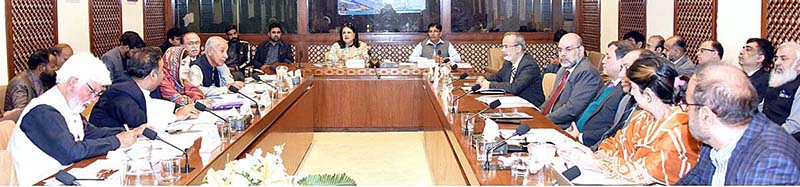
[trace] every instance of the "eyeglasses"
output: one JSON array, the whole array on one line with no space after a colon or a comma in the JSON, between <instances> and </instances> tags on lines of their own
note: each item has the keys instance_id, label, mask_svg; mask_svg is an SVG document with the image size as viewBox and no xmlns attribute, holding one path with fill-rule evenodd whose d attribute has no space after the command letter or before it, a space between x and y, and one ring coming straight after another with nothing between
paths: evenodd
<instances>
[{"instance_id":1,"label":"eyeglasses","mask_svg":"<svg viewBox=\"0 0 800 187\"><path fill-rule=\"evenodd\" d=\"M698 49L702 52L704 51L711 52L715 52L717 51L713 49L703 48Z\"/></svg>"},{"instance_id":2,"label":"eyeglasses","mask_svg":"<svg viewBox=\"0 0 800 187\"><path fill-rule=\"evenodd\" d=\"M679 106L683 112L687 112L689 110L689 106L693 106L700 107L704 106L703 104L689 103L684 99L683 99Z\"/></svg>"},{"instance_id":3,"label":"eyeglasses","mask_svg":"<svg viewBox=\"0 0 800 187\"><path fill-rule=\"evenodd\" d=\"M500 46L504 49L515 47L518 46L520 46L520 44L508 45L503 44L503 45Z\"/></svg>"},{"instance_id":4,"label":"eyeglasses","mask_svg":"<svg viewBox=\"0 0 800 187\"><path fill-rule=\"evenodd\" d=\"M96 97L101 97L99 96L103 95L104 91L102 90L99 91L99 92L93 88L92 87L90 84L86 83L87 86L92 94Z\"/></svg>"},{"instance_id":5,"label":"eyeglasses","mask_svg":"<svg viewBox=\"0 0 800 187\"><path fill-rule=\"evenodd\" d=\"M572 51L581 47L583 46L579 45L578 46L572 47L560 48L559 46L558 51L560 53L566 52L568 53Z\"/></svg>"}]
</instances>

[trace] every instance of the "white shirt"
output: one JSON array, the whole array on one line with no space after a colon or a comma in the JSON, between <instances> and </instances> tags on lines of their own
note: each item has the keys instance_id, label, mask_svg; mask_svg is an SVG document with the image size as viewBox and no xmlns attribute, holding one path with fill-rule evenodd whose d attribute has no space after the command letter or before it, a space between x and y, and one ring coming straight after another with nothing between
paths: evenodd
<instances>
[{"instance_id":1,"label":"white shirt","mask_svg":"<svg viewBox=\"0 0 800 187\"><path fill-rule=\"evenodd\" d=\"M735 148L738 141L742 134L739 134L737 139L731 143L730 143L718 151L718 150L712 148L709 155L711 159L712 163L715 167L714 173L712 176L711 186L723 186L725 183L725 179L726 173L728 166L728 159L732 156L732 152Z\"/></svg>"},{"instance_id":2,"label":"white shirt","mask_svg":"<svg viewBox=\"0 0 800 187\"><path fill-rule=\"evenodd\" d=\"M422 45L418 43L413 50L411 55L409 57L409 62L415 63L421 60L428 59L425 57L421 57L422 53ZM448 48L448 52L450 61L456 63L460 63L461 59L460 55L454 47L452 43L451 42ZM427 43L426 44L434 45L433 44L429 39L428 39L426 39ZM442 39L441 41L441 38L437 44L439 44L444 43Z\"/></svg>"},{"instance_id":3,"label":"white shirt","mask_svg":"<svg viewBox=\"0 0 800 187\"><path fill-rule=\"evenodd\" d=\"M220 87L213 86L205 87L202 85L203 79L203 75L202 71L199 66L195 65L191 65L190 70L188 81L195 85L207 96L211 96L223 94L229 93L228 92L227 84L235 82L227 66L218 66L216 67L222 79L220 79Z\"/></svg>"}]
</instances>

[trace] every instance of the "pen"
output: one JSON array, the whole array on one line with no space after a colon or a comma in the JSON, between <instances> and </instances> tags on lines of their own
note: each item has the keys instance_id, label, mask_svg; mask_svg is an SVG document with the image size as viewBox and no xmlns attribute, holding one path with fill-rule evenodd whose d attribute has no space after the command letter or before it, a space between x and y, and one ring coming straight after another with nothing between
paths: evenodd
<instances>
[{"instance_id":1,"label":"pen","mask_svg":"<svg viewBox=\"0 0 800 187\"><path fill-rule=\"evenodd\" d=\"M126 131L130 131L129 126L127 124L123 124L124 127Z\"/></svg>"}]
</instances>

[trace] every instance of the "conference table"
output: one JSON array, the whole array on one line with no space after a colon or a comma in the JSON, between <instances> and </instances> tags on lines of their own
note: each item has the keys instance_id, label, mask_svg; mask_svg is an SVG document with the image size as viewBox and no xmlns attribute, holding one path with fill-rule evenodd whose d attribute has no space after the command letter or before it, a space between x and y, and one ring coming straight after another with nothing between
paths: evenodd
<instances>
[{"instance_id":1,"label":"conference table","mask_svg":"<svg viewBox=\"0 0 800 187\"><path fill-rule=\"evenodd\" d=\"M211 152L207 164L199 162L198 150L202 140L198 139L189 151L190 163L195 170L181 175L181 179L171 185L202 185L205 175L210 169L221 170L231 160L244 158L246 154L260 149L271 152L273 146L285 144L282 156L288 174L293 175L298 170L312 143L315 132L333 131L338 132L370 132L421 131L424 135L424 149L435 185L517 185L530 184L524 179L512 177L510 170L485 170L481 167L483 162L476 159L476 149L471 145L472 138L464 135L459 117L467 112L474 113L488 106L477 100L478 95L468 95L459 100L458 112L451 113L440 95L447 92L440 92L438 87L429 80L429 69L403 67L399 68L348 68L322 67L311 64L301 64L297 66L292 65L290 69L301 68L304 78L285 93L281 93L269 105L259 108L262 116L256 116L248 128L237 133L230 142L224 142ZM566 136L566 133L544 117L541 113L531 108L514 108L515 111L526 113L534 117L521 122L535 128L546 128L555 129ZM100 156L75 163L66 169L85 167L106 156ZM559 185L570 185L568 181L555 171ZM457 88L475 80L458 80L452 84ZM479 75L470 69L460 69L453 72L456 77L462 72ZM499 124L500 129L515 129L519 125L511 124ZM474 128L477 134L483 127L483 120L477 120ZM460 95L466 92L461 89L452 89L449 94Z\"/></svg>"}]
</instances>

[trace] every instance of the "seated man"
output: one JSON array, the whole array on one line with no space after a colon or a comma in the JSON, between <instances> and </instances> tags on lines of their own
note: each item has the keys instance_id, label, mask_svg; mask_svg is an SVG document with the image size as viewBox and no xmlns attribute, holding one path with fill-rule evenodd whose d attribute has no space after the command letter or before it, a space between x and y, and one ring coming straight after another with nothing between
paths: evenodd
<instances>
[{"instance_id":1,"label":"seated man","mask_svg":"<svg viewBox=\"0 0 800 187\"><path fill-rule=\"evenodd\" d=\"M125 81L129 81L130 77L127 76L125 72L128 56L127 54L129 50L144 47L144 42L142 38L135 32L131 31L127 31L119 38L120 45L109 51L104 54L101 58L103 62L111 73L112 81L115 83Z\"/></svg>"},{"instance_id":2,"label":"seated man","mask_svg":"<svg viewBox=\"0 0 800 187\"><path fill-rule=\"evenodd\" d=\"M561 66L557 74L556 79L551 96L547 100L540 108L545 116L554 123L563 129L569 128L571 123L577 121L579 116L593 100L601 88L602 82L599 72L589 59L585 54L585 50L582 45L582 39L576 34L570 33L563 36L558 44Z\"/></svg>"},{"instance_id":3,"label":"seated man","mask_svg":"<svg viewBox=\"0 0 800 187\"><path fill-rule=\"evenodd\" d=\"M760 111L766 115L772 122L781 125L790 134L800 133L800 92L797 92L800 81L800 72L796 68L800 63L800 45L793 42L787 42L780 45L777 50L775 64L768 83L769 87L760 105Z\"/></svg>"},{"instance_id":4,"label":"seated man","mask_svg":"<svg viewBox=\"0 0 800 187\"><path fill-rule=\"evenodd\" d=\"M671 61L674 65L676 70L682 75L690 76L694 73L695 67L695 63L690 60L687 54L687 42L680 36L676 35L668 38L665 42L666 52L667 59Z\"/></svg>"},{"instance_id":5,"label":"seated man","mask_svg":"<svg viewBox=\"0 0 800 187\"><path fill-rule=\"evenodd\" d=\"M745 47L744 45L739 53L738 63L739 63L744 71L748 76L751 83L755 88L758 95L758 102L761 102L769 87L768 84L770 77L770 73L773 69L774 63L773 59L775 54L775 49L771 42L762 38L751 38L746 41Z\"/></svg>"},{"instance_id":6,"label":"seated man","mask_svg":"<svg viewBox=\"0 0 800 187\"><path fill-rule=\"evenodd\" d=\"M225 61L226 67L227 65L235 81L244 81L244 74L243 69L239 68L244 64L246 64L249 60L249 44L247 41L243 41L238 38L239 32L235 25L231 25L226 28L226 36L228 40L228 48L227 52L228 56Z\"/></svg>"},{"instance_id":7,"label":"seated man","mask_svg":"<svg viewBox=\"0 0 800 187\"><path fill-rule=\"evenodd\" d=\"M272 64L281 62L286 63L292 63L295 61L292 50L291 45L287 42L281 39L282 33L282 29L280 23L271 23L268 28L269 30L269 40L260 43L258 46L252 63L254 68L258 69L262 69L265 65L269 65L273 69Z\"/></svg>"},{"instance_id":8,"label":"seated man","mask_svg":"<svg viewBox=\"0 0 800 187\"><path fill-rule=\"evenodd\" d=\"M208 39L205 46L205 54L201 55L197 60L192 62L190 68L189 80L192 84L197 85L206 96L210 96L224 94L228 93L228 87L233 86L241 89L245 83L238 81L234 81L232 76L228 68L225 64L225 60L227 57L227 43L222 37L214 36Z\"/></svg>"},{"instance_id":9,"label":"seated man","mask_svg":"<svg viewBox=\"0 0 800 187\"><path fill-rule=\"evenodd\" d=\"M591 146L602 140L603 136L607 131L614 126L614 119L618 110L620 101L625 94L620 83L623 77L620 77L622 66L620 59L626 55L630 51L637 49L632 42L625 40L611 42L608 46L608 49L605 56L602 60L603 69L603 73L609 77L610 79L603 90L589 105L582 113L576 122L573 122L573 127L570 133L586 146Z\"/></svg>"},{"instance_id":10,"label":"seated man","mask_svg":"<svg viewBox=\"0 0 800 187\"><path fill-rule=\"evenodd\" d=\"M138 127L148 122L148 104L153 103L150 93L160 86L164 72L161 68L160 60L161 54L160 49L153 47L146 47L131 51L127 69L127 75L131 77L133 81L120 82L112 84L108 90L102 95L97 103L92 110L92 115L90 115L90 122L98 126L107 127L123 127L125 123L132 128ZM194 116L199 113L192 105L187 105L177 109L176 118L182 120ZM174 121L174 119L163 119L166 121Z\"/></svg>"},{"instance_id":11,"label":"seated man","mask_svg":"<svg viewBox=\"0 0 800 187\"><path fill-rule=\"evenodd\" d=\"M181 43L182 47L186 49L188 53L186 54L189 54L185 57L186 61L190 62L190 63L195 61L200 56L201 40L198 34L193 32L186 32L181 39Z\"/></svg>"},{"instance_id":12,"label":"seated man","mask_svg":"<svg viewBox=\"0 0 800 187\"><path fill-rule=\"evenodd\" d=\"M530 102L535 105L539 105L544 101L544 97L542 87L542 76L540 72L540 68L531 55L525 53L525 40L521 34L514 32L507 32L502 41L503 49L502 49L505 61L501 69L495 74L484 79L479 79L477 83L484 88L491 88L502 89L509 93L516 95Z\"/></svg>"},{"instance_id":13,"label":"seated man","mask_svg":"<svg viewBox=\"0 0 800 187\"><path fill-rule=\"evenodd\" d=\"M162 51L162 52L166 52L168 48L181 45L181 38L185 31L180 28L176 27L175 27L168 30L167 35L167 40L162 43L159 47Z\"/></svg>"},{"instance_id":14,"label":"seated man","mask_svg":"<svg viewBox=\"0 0 800 187\"><path fill-rule=\"evenodd\" d=\"M677 185L700 185L711 186L734 185L741 186L800 185L800 144L781 128L771 122L763 115L754 111L758 104L756 91L748 82L744 73L736 67L726 64L717 63L700 65L698 71L690 81L685 104L682 105L689 110L690 126L691 135L704 143L701 149L699 162L682 178L678 181Z\"/></svg>"},{"instance_id":15,"label":"seated man","mask_svg":"<svg viewBox=\"0 0 800 187\"><path fill-rule=\"evenodd\" d=\"M461 58L459 54L451 43L442 39L441 38L442 26L437 23L432 23L428 25L428 38L417 44L409 57L409 62L415 63L421 60L428 59L434 59L436 63L441 63L446 59L450 59L450 62L459 63L461 62Z\"/></svg>"},{"instance_id":16,"label":"seated man","mask_svg":"<svg viewBox=\"0 0 800 187\"><path fill-rule=\"evenodd\" d=\"M73 51L70 45L63 43L58 43L60 44L56 44L53 48L57 63L56 70L62 66L68 58L69 58L73 55ZM51 76L42 77L43 84L47 90L55 86L56 82L55 78L55 74Z\"/></svg>"},{"instance_id":17,"label":"seated man","mask_svg":"<svg viewBox=\"0 0 800 187\"><path fill-rule=\"evenodd\" d=\"M709 40L702 43L696 53L697 61L698 59L698 64L713 63L718 63L722 62L722 58L724 54L724 50L722 46L719 42L713 40Z\"/></svg>"},{"instance_id":18,"label":"seated man","mask_svg":"<svg viewBox=\"0 0 800 187\"><path fill-rule=\"evenodd\" d=\"M658 55L663 57L665 48L664 47L665 43L665 39L660 35L653 35L648 38L645 48L650 51Z\"/></svg>"},{"instance_id":19,"label":"seated man","mask_svg":"<svg viewBox=\"0 0 800 187\"><path fill-rule=\"evenodd\" d=\"M145 126L128 131L121 128L99 128L85 121L79 113L97 99L99 92L103 85L111 84L109 72L100 60L88 53L80 53L69 59L60 70L57 79L58 85L31 101L29 105L25 107L18 125L13 131L8 146L17 174L19 185L24 186L29 186L52 175L78 161L104 154L112 150L133 145Z\"/></svg>"},{"instance_id":20,"label":"seated man","mask_svg":"<svg viewBox=\"0 0 800 187\"><path fill-rule=\"evenodd\" d=\"M57 66L56 58L51 49L40 49L31 54L27 64L29 69L23 72L16 74L12 80L10 81L6 91L4 111L9 111L16 108L24 108L32 99L37 97L47 90L43 84L43 79L51 79L48 77L54 77Z\"/></svg>"},{"instance_id":21,"label":"seated man","mask_svg":"<svg viewBox=\"0 0 800 187\"><path fill-rule=\"evenodd\" d=\"M626 33L625 33L622 38L624 40L630 41L630 42L634 43L635 47L640 48L645 48L646 41L645 40L645 36L641 33L637 31L630 31Z\"/></svg>"}]
</instances>

